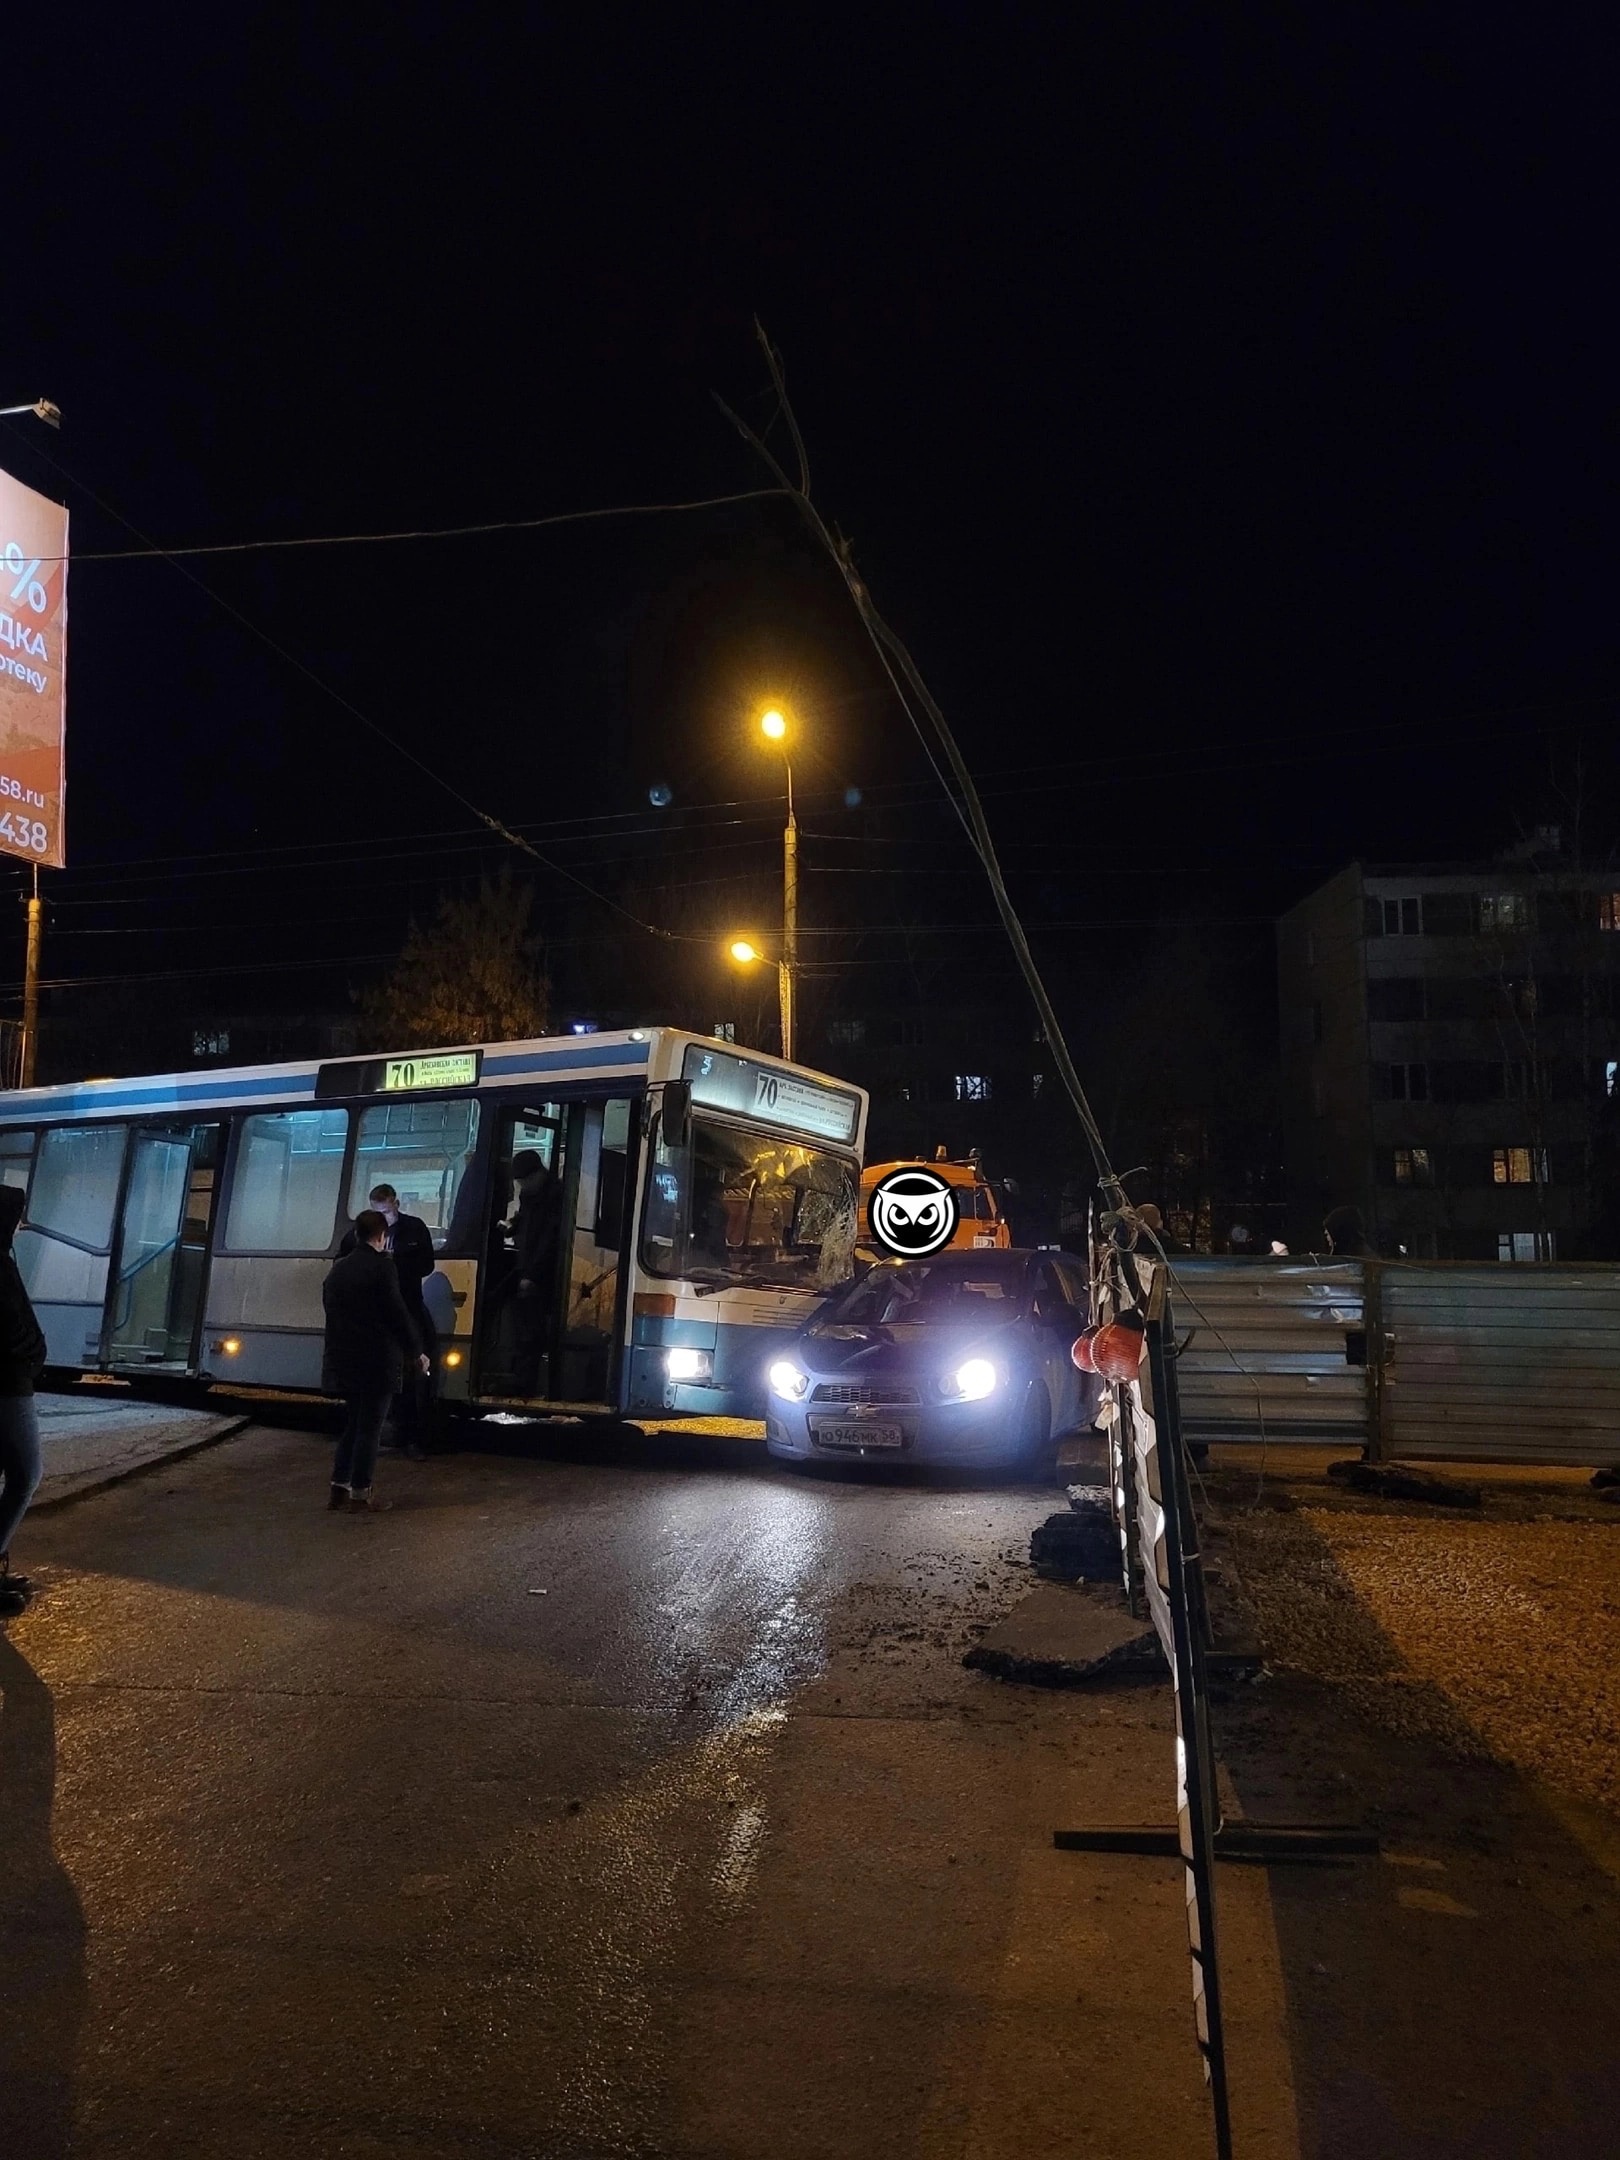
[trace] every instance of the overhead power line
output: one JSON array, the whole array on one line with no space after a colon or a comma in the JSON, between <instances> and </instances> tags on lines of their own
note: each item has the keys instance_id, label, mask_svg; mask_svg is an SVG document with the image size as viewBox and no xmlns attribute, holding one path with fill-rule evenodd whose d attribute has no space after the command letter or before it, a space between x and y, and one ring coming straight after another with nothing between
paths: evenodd
<instances>
[{"instance_id":1,"label":"overhead power line","mask_svg":"<svg viewBox=\"0 0 1620 2160\"><path fill-rule=\"evenodd\" d=\"M1128 1197L1110 1162L1104 1137L1087 1098L1054 1007L1006 884L973 776L942 709L934 699L906 647L882 617L856 569L850 544L830 531L811 498L807 453L787 392L781 358L756 321L756 331L782 415L795 448L799 476L794 482L760 436L721 401L721 407L788 493L837 568L880 661L985 870L998 913L1039 1016L1056 1067L1090 1147L1099 1181L1112 1209L1129 1208ZM936 745L949 767L950 782L939 766ZM933 727L933 742L919 717L919 707Z\"/></svg>"},{"instance_id":2,"label":"overhead power line","mask_svg":"<svg viewBox=\"0 0 1620 2160\"><path fill-rule=\"evenodd\" d=\"M34 452L138 539L149 554L164 559L227 615L440 789L454 799L493 834L651 936L670 942L685 941L684 935L649 923L541 851L463 792L312 668L185 566L174 550L159 545L52 454L34 446Z\"/></svg>"}]
</instances>

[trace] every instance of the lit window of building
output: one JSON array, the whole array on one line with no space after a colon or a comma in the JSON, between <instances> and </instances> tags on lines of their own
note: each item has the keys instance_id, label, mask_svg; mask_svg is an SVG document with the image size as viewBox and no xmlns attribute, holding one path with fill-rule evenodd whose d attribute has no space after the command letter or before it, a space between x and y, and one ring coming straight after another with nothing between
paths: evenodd
<instances>
[{"instance_id":1,"label":"lit window of building","mask_svg":"<svg viewBox=\"0 0 1620 2160\"><path fill-rule=\"evenodd\" d=\"M714 1024L712 1032L713 1038L732 1043L736 1042L736 1023L732 1021L719 1021Z\"/></svg>"},{"instance_id":2,"label":"lit window of building","mask_svg":"<svg viewBox=\"0 0 1620 2160\"><path fill-rule=\"evenodd\" d=\"M1611 932L1620 930L1620 893L1611 892L1597 895L1597 918L1600 929Z\"/></svg>"},{"instance_id":3,"label":"lit window of building","mask_svg":"<svg viewBox=\"0 0 1620 2160\"><path fill-rule=\"evenodd\" d=\"M1394 1175L1396 1184L1430 1185L1433 1180L1431 1155L1427 1147L1397 1148L1394 1152Z\"/></svg>"},{"instance_id":4,"label":"lit window of building","mask_svg":"<svg viewBox=\"0 0 1620 2160\"><path fill-rule=\"evenodd\" d=\"M1546 1150L1527 1147L1500 1147L1493 1150L1493 1183L1500 1185L1513 1184L1548 1183Z\"/></svg>"},{"instance_id":5,"label":"lit window of building","mask_svg":"<svg viewBox=\"0 0 1620 2160\"><path fill-rule=\"evenodd\" d=\"M954 1078L955 1098L962 1102L988 1102L991 1098L991 1076L980 1074L956 1074Z\"/></svg>"},{"instance_id":6,"label":"lit window of building","mask_svg":"<svg viewBox=\"0 0 1620 2160\"><path fill-rule=\"evenodd\" d=\"M1550 1261L1556 1257L1556 1235L1549 1231L1532 1232L1505 1232L1498 1235L1498 1260L1504 1262L1519 1262Z\"/></svg>"}]
</instances>

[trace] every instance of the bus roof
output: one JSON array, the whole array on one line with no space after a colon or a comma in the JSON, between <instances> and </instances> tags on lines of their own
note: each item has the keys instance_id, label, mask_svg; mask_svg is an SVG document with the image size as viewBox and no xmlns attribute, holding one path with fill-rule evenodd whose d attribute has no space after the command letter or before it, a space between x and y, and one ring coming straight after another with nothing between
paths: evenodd
<instances>
[{"instance_id":1,"label":"bus roof","mask_svg":"<svg viewBox=\"0 0 1620 2160\"><path fill-rule=\"evenodd\" d=\"M684 1029L656 1025L643 1028L570 1034L483 1045L448 1045L415 1051L379 1051L289 1062L90 1080L0 1093L0 1128L56 1121L292 1105L387 1095L380 1078L368 1084L361 1078L364 1069L410 1058L418 1061L479 1054L479 1088L546 1080L564 1085L591 1080L645 1082L652 1065L654 1082L668 1070L679 1074L684 1045L706 1046L752 1063L795 1073L859 1099L864 1113L864 1090L767 1053L736 1047ZM423 1092L404 1079L395 1084L402 1095ZM343 1086L344 1068L354 1069L354 1088Z\"/></svg>"},{"instance_id":2,"label":"bus roof","mask_svg":"<svg viewBox=\"0 0 1620 2160\"><path fill-rule=\"evenodd\" d=\"M363 1054L283 1063L92 1080L0 1093L0 1126L124 1113L153 1114L259 1104L313 1103L317 1098L317 1078L323 1066L367 1063ZM653 1029L637 1029L478 1046L452 1046L422 1055L454 1054L457 1049L482 1049L481 1085L538 1078L640 1077L646 1073Z\"/></svg>"}]
</instances>

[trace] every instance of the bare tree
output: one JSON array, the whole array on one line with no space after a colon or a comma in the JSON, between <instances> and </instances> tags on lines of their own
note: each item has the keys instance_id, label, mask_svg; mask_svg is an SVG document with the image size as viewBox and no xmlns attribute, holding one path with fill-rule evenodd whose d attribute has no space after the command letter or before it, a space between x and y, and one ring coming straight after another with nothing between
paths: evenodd
<instances>
[{"instance_id":1,"label":"bare tree","mask_svg":"<svg viewBox=\"0 0 1620 2160\"><path fill-rule=\"evenodd\" d=\"M504 872L498 879L483 879L473 895L444 894L430 926L413 923L399 960L379 987L362 998L362 1025L367 1039L376 1047L418 1048L447 1043L484 1043L543 1035L549 1019L549 993L540 938L531 923L532 887Z\"/></svg>"}]
</instances>

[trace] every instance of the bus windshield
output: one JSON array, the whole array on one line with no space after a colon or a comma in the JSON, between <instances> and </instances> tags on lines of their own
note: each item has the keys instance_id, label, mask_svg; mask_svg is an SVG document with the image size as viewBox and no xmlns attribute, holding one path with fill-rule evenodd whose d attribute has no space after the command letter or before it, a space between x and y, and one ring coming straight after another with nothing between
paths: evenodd
<instances>
[{"instance_id":1,"label":"bus windshield","mask_svg":"<svg viewBox=\"0 0 1620 2160\"><path fill-rule=\"evenodd\" d=\"M771 1135L710 1123L700 1117L693 1121L690 1149L671 1155L660 1144L652 1161L643 1237L643 1261L653 1273L698 1281L756 1284L828 1292L851 1278L857 1223L857 1168L851 1161Z\"/></svg>"}]
</instances>

